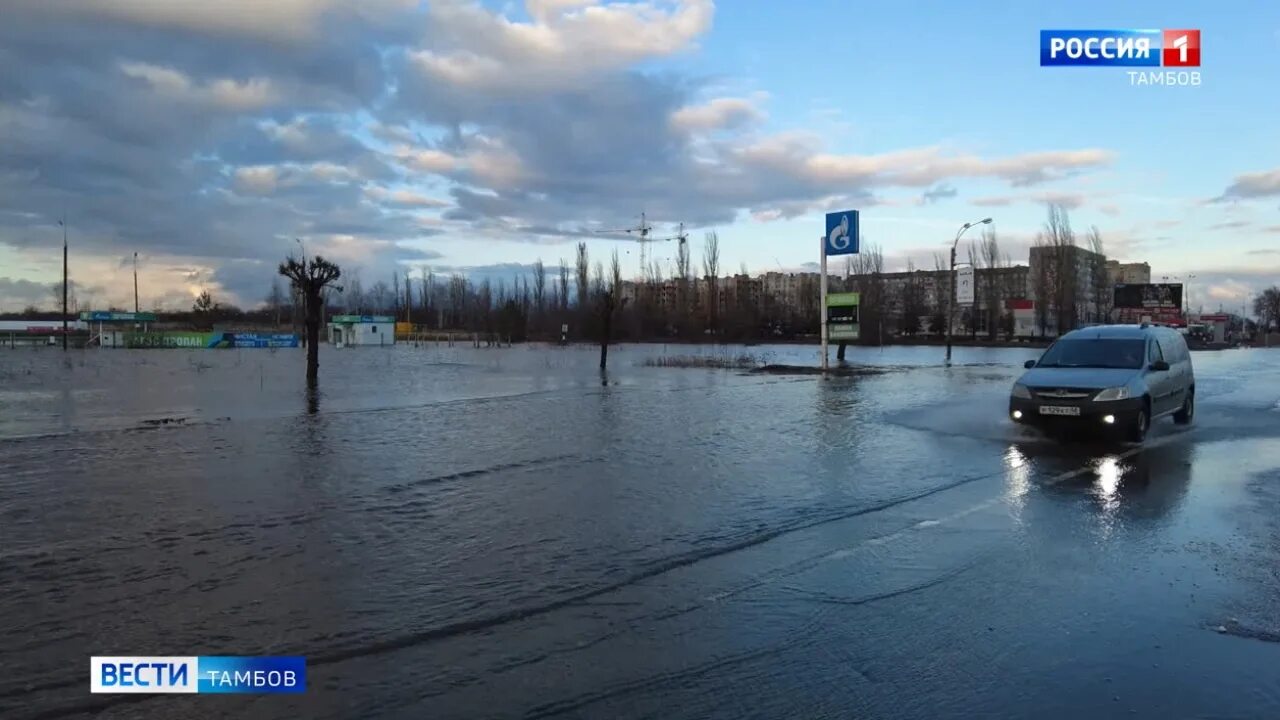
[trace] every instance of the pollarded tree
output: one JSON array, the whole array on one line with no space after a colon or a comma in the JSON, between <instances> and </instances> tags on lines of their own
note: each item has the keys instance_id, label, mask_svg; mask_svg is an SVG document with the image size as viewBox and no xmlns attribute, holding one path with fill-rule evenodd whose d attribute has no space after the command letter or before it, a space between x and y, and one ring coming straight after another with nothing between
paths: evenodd
<instances>
[{"instance_id":1,"label":"pollarded tree","mask_svg":"<svg viewBox=\"0 0 1280 720\"><path fill-rule=\"evenodd\" d=\"M318 378L318 353L319 329L324 304L323 297L326 289L332 287L341 292L341 287L334 284L342 276L340 267L318 255L312 258L297 259L291 256L279 265L278 273L288 279L301 296L304 312L304 321L307 345L306 374L308 386L314 386Z\"/></svg>"}]
</instances>

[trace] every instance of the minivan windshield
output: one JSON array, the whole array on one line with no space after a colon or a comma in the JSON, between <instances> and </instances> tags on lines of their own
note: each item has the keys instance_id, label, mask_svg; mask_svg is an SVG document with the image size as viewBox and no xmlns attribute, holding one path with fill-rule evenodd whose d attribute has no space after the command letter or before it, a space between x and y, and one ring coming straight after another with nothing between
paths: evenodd
<instances>
[{"instance_id":1,"label":"minivan windshield","mask_svg":"<svg viewBox=\"0 0 1280 720\"><path fill-rule=\"evenodd\" d=\"M1145 341L1141 339L1072 339L1060 340L1048 349L1035 367L1072 367L1137 369L1143 366L1145 357Z\"/></svg>"}]
</instances>

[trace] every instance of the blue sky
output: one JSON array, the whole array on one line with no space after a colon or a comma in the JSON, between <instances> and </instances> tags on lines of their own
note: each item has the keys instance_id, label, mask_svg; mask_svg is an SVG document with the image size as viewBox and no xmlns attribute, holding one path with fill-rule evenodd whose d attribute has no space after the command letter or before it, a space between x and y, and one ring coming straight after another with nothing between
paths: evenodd
<instances>
[{"instance_id":1,"label":"blue sky","mask_svg":"<svg viewBox=\"0 0 1280 720\"><path fill-rule=\"evenodd\" d=\"M719 233L724 271L797 269L815 261L823 211L858 207L866 240L883 248L889 268L931 264L961 223L990 215L1013 261L1023 261L1051 201L1065 205L1078 232L1096 224L1112 257L1151 262L1155 276L1195 274L1193 301L1239 305L1255 290L1280 281L1280 97L1268 84L1280 74L1280 7L1258 3L905 3L657 1L645 4L555 0L508 2L377 0L355 6L333 0L305 0L276 6L255 25L237 19L249 0L210 6L182 0L163 6L72 1L59 8L23 9L0 35L0 60L33 69L21 83L0 83L0 171L0 308L26 303L56 274L57 214L70 216L88 286L103 299L126 294L121 260L139 249L154 304L180 304L205 287L248 306L264 296L274 262L300 236L371 283L405 268L506 276L539 258L554 264L584 238L597 259L618 248L634 269L634 244L594 231L631 224L644 209L663 235L688 222L696 260L706 230ZM1194 87L1132 86L1124 68L1040 68L1039 30L1054 28L1192 28L1202 30L1201 85ZM72 51L52 53L52 38L80 38ZM667 243L654 256L667 261L674 247Z\"/></svg>"}]
</instances>

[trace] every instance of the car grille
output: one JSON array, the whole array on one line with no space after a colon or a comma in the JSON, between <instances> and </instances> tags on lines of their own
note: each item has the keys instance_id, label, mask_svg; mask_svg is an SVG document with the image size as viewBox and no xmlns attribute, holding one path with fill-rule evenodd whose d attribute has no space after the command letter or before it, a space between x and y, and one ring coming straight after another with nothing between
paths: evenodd
<instances>
[{"instance_id":1,"label":"car grille","mask_svg":"<svg viewBox=\"0 0 1280 720\"><path fill-rule=\"evenodd\" d=\"M1033 391L1035 397L1039 399L1057 401L1078 401L1090 398L1097 394L1098 389L1072 388L1047 388L1045 389L1037 389Z\"/></svg>"}]
</instances>

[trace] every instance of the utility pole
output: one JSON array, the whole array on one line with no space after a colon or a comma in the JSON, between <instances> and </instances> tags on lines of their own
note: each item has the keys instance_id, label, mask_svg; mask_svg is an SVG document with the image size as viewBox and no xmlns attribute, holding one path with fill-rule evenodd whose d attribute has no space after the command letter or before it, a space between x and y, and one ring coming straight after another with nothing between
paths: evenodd
<instances>
[{"instance_id":1,"label":"utility pole","mask_svg":"<svg viewBox=\"0 0 1280 720\"><path fill-rule=\"evenodd\" d=\"M956 290L955 278L957 245L964 232L974 226L981 224L988 224L992 223L992 218L988 217L976 222L968 222L961 226L955 237L950 252L950 269L946 324L946 347L945 364L950 367L952 354L952 320Z\"/></svg>"},{"instance_id":2,"label":"utility pole","mask_svg":"<svg viewBox=\"0 0 1280 720\"><path fill-rule=\"evenodd\" d=\"M820 259L820 318L821 368L824 373L829 369L828 351L827 298L828 281L827 276L827 244L828 238L823 235L820 239L821 254Z\"/></svg>"},{"instance_id":3,"label":"utility pole","mask_svg":"<svg viewBox=\"0 0 1280 720\"><path fill-rule=\"evenodd\" d=\"M136 250L133 255L133 273L135 302L135 315L139 312L140 308L139 303L138 285L137 264L137 259L138 255Z\"/></svg>"},{"instance_id":4,"label":"utility pole","mask_svg":"<svg viewBox=\"0 0 1280 720\"><path fill-rule=\"evenodd\" d=\"M68 269L68 254L67 231L65 217L58 223L62 227L64 232L63 261L62 307L63 324L62 339L62 347L65 352L68 348L68 278L69 274Z\"/></svg>"}]
</instances>

